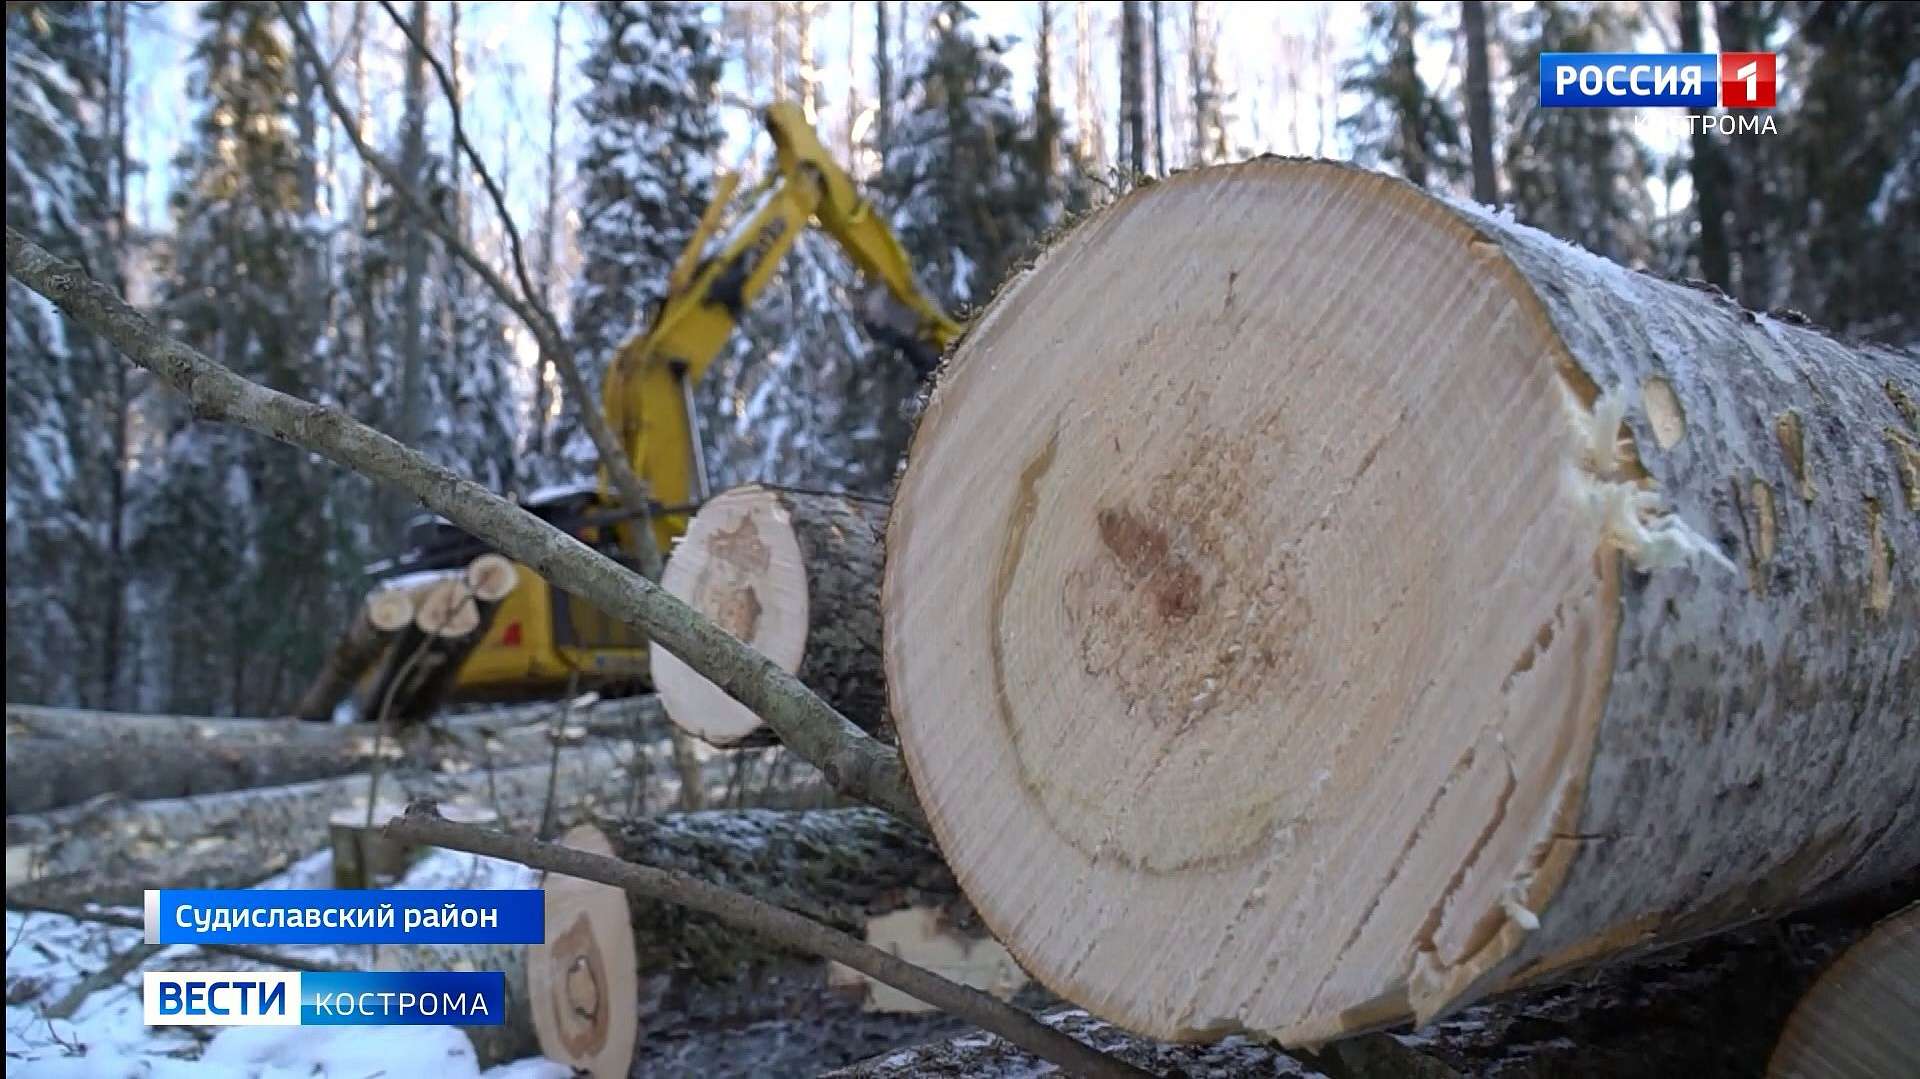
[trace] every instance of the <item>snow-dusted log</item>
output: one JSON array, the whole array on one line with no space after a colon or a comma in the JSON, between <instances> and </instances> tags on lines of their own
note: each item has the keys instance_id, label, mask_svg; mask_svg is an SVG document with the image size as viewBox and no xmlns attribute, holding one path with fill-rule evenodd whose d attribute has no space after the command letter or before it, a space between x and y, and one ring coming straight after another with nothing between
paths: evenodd
<instances>
[{"instance_id":1,"label":"snow-dusted log","mask_svg":"<svg viewBox=\"0 0 1920 1079\"><path fill-rule=\"evenodd\" d=\"M549 786L555 791L553 817L562 828L592 813L642 805L656 812L676 803L679 789L664 764L665 743L648 747L646 764L634 767L629 746L596 743L563 750L555 760L497 769L473 767L456 774L391 769L377 778L361 774L303 783L182 798L132 802L107 798L38 815L10 815L7 819L7 893L63 907L89 902L138 904L145 888L246 887L283 869L295 860L329 845L329 820L345 806L365 804L371 788L381 802L426 797L491 811L508 827L531 831L547 812Z\"/></svg>"},{"instance_id":2,"label":"snow-dusted log","mask_svg":"<svg viewBox=\"0 0 1920 1079\"><path fill-rule=\"evenodd\" d=\"M751 485L727 491L703 505L674 551L661 585L694 609L773 660L867 732L888 737L878 598L886 504L856 497ZM652 675L670 719L716 747L770 745L777 739L760 718L657 644L652 649Z\"/></svg>"},{"instance_id":3,"label":"snow-dusted log","mask_svg":"<svg viewBox=\"0 0 1920 1079\"><path fill-rule=\"evenodd\" d=\"M178 797L336 776L367 768L374 746L374 732L313 725L175 716L128 716L11 706L6 711L5 780L7 814L38 813L110 793L130 798Z\"/></svg>"},{"instance_id":4,"label":"snow-dusted log","mask_svg":"<svg viewBox=\"0 0 1920 1079\"><path fill-rule=\"evenodd\" d=\"M1873 1079L1880 1076L1920 1076L1920 905L1912 905L1885 920L1846 952L1816 982L1792 1012L1767 1068L1770 1079Z\"/></svg>"},{"instance_id":5,"label":"snow-dusted log","mask_svg":"<svg viewBox=\"0 0 1920 1079\"><path fill-rule=\"evenodd\" d=\"M6 813L42 813L105 795L134 800L184 797L340 776L367 770L377 746L390 767L420 766L448 770L511 766L546 759L550 721L562 705L546 704L445 717L431 728L381 733L369 726L326 726L267 720L101 712L19 705L6 707ZM654 741L665 727L656 698L650 696L596 702L574 711L568 722L575 737Z\"/></svg>"},{"instance_id":6,"label":"snow-dusted log","mask_svg":"<svg viewBox=\"0 0 1920 1079\"><path fill-rule=\"evenodd\" d=\"M1343 1079L1513 1079L1762 1074L1798 997L1833 959L1872 930L1876 921L1912 893L1912 879L1872 895L1681 945L1569 979L1501 995L1416 1031L1403 1028L1345 1038L1314 1050L1281 1051L1246 1037L1174 1045L1130 1034L1076 1010L1054 1011L1044 1018L1050 1024L1158 1074L1239 1079L1243 1076L1306 1074ZM832 1074L835 1079L902 1079L930 1075L959 1079L997 1079L1034 1074L1040 1062L999 1039L970 1036L890 1052ZM1894 1002L1882 998L1861 1010L1867 1017ZM1874 1075L1920 1075L1909 1068L1877 1071Z\"/></svg>"},{"instance_id":7,"label":"snow-dusted log","mask_svg":"<svg viewBox=\"0 0 1920 1079\"><path fill-rule=\"evenodd\" d=\"M683 873L773 904L867 941L915 965L1005 998L1026 985L1027 977L987 935L926 834L886 814L866 808L814 810L723 810L601 821L616 855L627 861ZM842 966L829 968L807 954L786 950L713 917L665 902L632 897L629 901L639 974L651 998L705 1015L750 1013L763 976L784 971L857 995L873 1010L904 1012L924 1010L925 1005Z\"/></svg>"},{"instance_id":8,"label":"snow-dusted log","mask_svg":"<svg viewBox=\"0 0 1920 1079\"><path fill-rule=\"evenodd\" d=\"M1040 982L1097 1015L1151 1037L1208 1038L1244 1028L1301 1044L1455 1009L1494 991L1881 882L1919 862L1920 523L1900 468L1920 379L1915 355L1847 344L1701 291L1628 271L1507 220L1344 165L1264 159L1184 174L1140 189L1081 224L998 296L942 369L892 504L882 598L891 718L940 846L985 921Z\"/></svg>"},{"instance_id":9,"label":"snow-dusted log","mask_svg":"<svg viewBox=\"0 0 1920 1079\"><path fill-rule=\"evenodd\" d=\"M325 660L321 669L290 711L295 718L316 722L327 721L361 676L378 661L396 633L413 620L415 602L410 590L383 586L371 593L358 611L354 620Z\"/></svg>"}]
</instances>

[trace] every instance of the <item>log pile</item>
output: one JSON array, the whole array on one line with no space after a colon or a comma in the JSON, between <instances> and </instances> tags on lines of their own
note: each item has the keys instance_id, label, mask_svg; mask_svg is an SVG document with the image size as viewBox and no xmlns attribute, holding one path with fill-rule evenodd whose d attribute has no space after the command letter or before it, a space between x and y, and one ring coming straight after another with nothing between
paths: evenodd
<instances>
[{"instance_id":1,"label":"log pile","mask_svg":"<svg viewBox=\"0 0 1920 1079\"><path fill-rule=\"evenodd\" d=\"M361 718L405 726L417 725L432 717L443 705L461 667L486 634L501 602L514 590L519 574L511 561L494 553L476 558L463 573L436 580L417 593L413 620L394 634L359 704Z\"/></svg>"}]
</instances>

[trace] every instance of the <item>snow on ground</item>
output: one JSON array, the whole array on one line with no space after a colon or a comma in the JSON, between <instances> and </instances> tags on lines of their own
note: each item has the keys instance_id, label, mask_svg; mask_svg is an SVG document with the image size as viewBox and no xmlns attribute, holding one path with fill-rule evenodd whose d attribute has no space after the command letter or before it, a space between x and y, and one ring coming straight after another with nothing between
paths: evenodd
<instances>
[{"instance_id":1,"label":"snow on ground","mask_svg":"<svg viewBox=\"0 0 1920 1079\"><path fill-rule=\"evenodd\" d=\"M568 1070L543 1059L524 1060L481 1071L466 1033L454 1027L288 1027L220 1028L146 1027L141 1020L141 971L267 969L247 961L186 946L163 949L110 985L90 993L67 1020L45 1014L90 976L142 942L140 931L79 921L60 915L9 910L6 914L6 1073L9 1079L175 1079L362 1079L424 1076L445 1079L565 1079ZM462 853L435 852L418 861L399 888L506 888L531 886L531 871L518 865ZM297 862L261 888L330 888L331 854L323 851ZM317 962L353 964L365 946L285 948L286 952Z\"/></svg>"}]
</instances>

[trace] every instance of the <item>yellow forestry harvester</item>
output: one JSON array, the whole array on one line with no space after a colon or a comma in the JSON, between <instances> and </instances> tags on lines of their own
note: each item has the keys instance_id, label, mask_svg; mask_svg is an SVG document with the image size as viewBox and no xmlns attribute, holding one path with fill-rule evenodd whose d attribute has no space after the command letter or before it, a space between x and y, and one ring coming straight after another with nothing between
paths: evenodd
<instances>
[{"instance_id":1,"label":"yellow forestry harvester","mask_svg":"<svg viewBox=\"0 0 1920 1079\"><path fill-rule=\"evenodd\" d=\"M646 483L654 501L644 514L621 504L604 468L596 485L528 499L525 508L627 565L644 516L662 553L668 552L708 493L693 390L735 331L742 313L769 284L804 228L814 223L836 240L873 288L860 313L870 335L899 348L925 371L961 331L919 287L906 253L880 213L827 151L797 105L782 102L761 115L776 152L774 169L741 199L738 175L724 175L697 231L671 271L667 294L646 328L623 347L602 384L602 413L637 476ZM420 719L444 702L557 698L571 688L632 688L644 682L648 652L642 635L545 582L527 566L515 565L505 597L483 604L480 622L449 616L444 596L427 595L475 566L504 564L473 537L442 521L430 520L413 529L408 555L387 567L384 579L319 680L295 710L302 718L325 719L347 699L361 718ZM438 679L408 670L406 652L421 634L410 625L369 635L366 624L383 610L390 623L404 606L430 633L464 630L473 638L457 648ZM359 660L346 659L356 632L362 637Z\"/></svg>"}]
</instances>

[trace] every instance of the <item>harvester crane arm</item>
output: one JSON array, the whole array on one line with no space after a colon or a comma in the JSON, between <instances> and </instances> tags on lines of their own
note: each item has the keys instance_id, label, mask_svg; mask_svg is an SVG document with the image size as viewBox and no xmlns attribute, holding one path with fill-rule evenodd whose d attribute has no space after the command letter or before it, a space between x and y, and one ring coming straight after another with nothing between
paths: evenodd
<instances>
[{"instance_id":1,"label":"harvester crane arm","mask_svg":"<svg viewBox=\"0 0 1920 1079\"><path fill-rule=\"evenodd\" d=\"M716 241L721 222L740 185L736 176L723 178L695 233L669 277L669 289L649 327L623 347L602 385L603 411L635 471L648 485L659 508L653 518L656 540L664 551L683 530L693 507L706 496L692 390L731 338L744 311L761 295L805 227L816 221L870 280L884 287L884 301L860 312L870 332L903 350L925 371L961 331L919 287L906 253L878 210L860 194L851 176L829 155L795 103L771 105L762 115L776 151L774 171L752 190L734 225Z\"/></svg>"}]
</instances>

